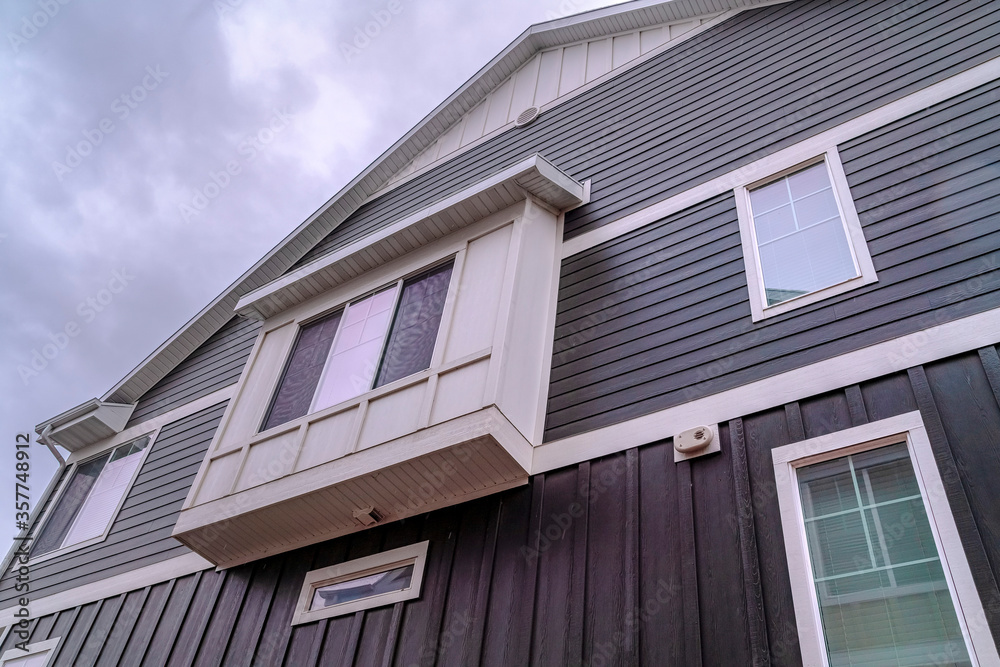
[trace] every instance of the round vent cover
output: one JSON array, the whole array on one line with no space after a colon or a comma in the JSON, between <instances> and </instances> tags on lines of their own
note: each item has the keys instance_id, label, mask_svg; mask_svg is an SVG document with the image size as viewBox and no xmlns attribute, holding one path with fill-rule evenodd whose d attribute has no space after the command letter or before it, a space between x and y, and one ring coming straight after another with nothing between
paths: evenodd
<instances>
[{"instance_id":1,"label":"round vent cover","mask_svg":"<svg viewBox=\"0 0 1000 667\"><path fill-rule=\"evenodd\" d=\"M534 121L539 116L539 108L536 106L530 106L519 114L515 121L515 127L522 127L527 125Z\"/></svg>"}]
</instances>

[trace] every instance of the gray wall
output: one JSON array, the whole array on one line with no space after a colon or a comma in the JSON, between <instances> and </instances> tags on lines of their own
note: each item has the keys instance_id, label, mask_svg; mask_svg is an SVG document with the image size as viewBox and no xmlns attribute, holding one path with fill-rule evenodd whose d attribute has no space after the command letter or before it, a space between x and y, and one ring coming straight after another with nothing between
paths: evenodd
<instances>
[{"instance_id":1,"label":"gray wall","mask_svg":"<svg viewBox=\"0 0 1000 667\"><path fill-rule=\"evenodd\" d=\"M76 550L31 567L30 597L36 600L59 592L191 552L170 536L179 511L226 407L225 402L164 426L147 456L106 539L100 543ZM0 608L11 606L16 598L13 576L8 572L0 580Z\"/></svg>"},{"instance_id":2,"label":"gray wall","mask_svg":"<svg viewBox=\"0 0 1000 667\"><path fill-rule=\"evenodd\" d=\"M572 257L563 263L545 438L552 440L639 416L1000 305L1000 198L997 187L1000 169L1000 81L954 98L841 145L839 149L878 277L875 284L754 324L751 318L733 194L720 196Z\"/></svg>"},{"instance_id":3,"label":"gray wall","mask_svg":"<svg viewBox=\"0 0 1000 667\"><path fill-rule=\"evenodd\" d=\"M1000 4L983 0L926 0L920 3L865 0L800 0L744 13L636 67L546 113L528 127L510 130L419 176L361 208L308 253L297 266L324 255L538 151L577 179L593 178L592 202L567 215L566 236L573 237L706 181L1000 54Z\"/></svg>"},{"instance_id":4,"label":"gray wall","mask_svg":"<svg viewBox=\"0 0 1000 667\"><path fill-rule=\"evenodd\" d=\"M801 665L770 452L771 448L916 410L920 410L991 630L1000 639L1000 509L991 490L1000 471L1000 357L991 347L748 415L721 425L722 452L675 465L669 439L532 477L527 486L219 572L208 570L38 619L31 641L62 637L56 665L315 665L607 665ZM307 571L424 540L431 541L420 598L292 628L290 619Z\"/></svg>"},{"instance_id":5,"label":"gray wall","mask_svg":"<svg viewBox=\"0 0 1000 667\"><path fill-rule=\"evenodd\" d=\"M138 424L232 384L237 381L255 342L261 325L259 321L246 318L235 317L224 326L144 394L138 402L127 426Z\"/></svg>"}]
</instances>

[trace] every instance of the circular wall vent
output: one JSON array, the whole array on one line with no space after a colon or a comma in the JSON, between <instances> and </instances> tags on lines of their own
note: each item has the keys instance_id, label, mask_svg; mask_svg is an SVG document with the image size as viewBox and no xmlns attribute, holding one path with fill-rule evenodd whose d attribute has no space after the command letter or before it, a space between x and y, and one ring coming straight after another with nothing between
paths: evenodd
<instances>
[{"instance_id":1,"label":"circular wall vent","mask_svg":"<svg viewBox=\"0 0 1000 667\"><path fill-rule=\"evenodd\" d=\"M515 121L515 127L522 127L527 125L534 121L538 116L540 112L538 106L530 106L519 114Z\"/></svg>"}]
</instances>

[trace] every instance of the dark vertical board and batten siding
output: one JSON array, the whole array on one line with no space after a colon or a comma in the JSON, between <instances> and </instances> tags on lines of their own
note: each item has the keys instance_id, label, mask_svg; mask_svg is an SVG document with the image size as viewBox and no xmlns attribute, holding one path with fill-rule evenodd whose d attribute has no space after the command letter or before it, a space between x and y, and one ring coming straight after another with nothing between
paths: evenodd
<instances>
[{"instance_id":1,"label":"dark vertical board and batten siding","mask_svg":"<svg viewBox=\"0 0 1000 667\"><path fill-rule=\"evenodd\" d=\"M225 402L164 426L147 456L105 540L34 565L31 569L32 596L38 599L191 552L170 536L179 511L225 409ZM10 606L17 597L12 574L7 573L0 581L0 606Z\"/></svg>"},{"instance_id":2,"label":"dark vertical board and batten siding","mask_svg":"<svg viewBox=\"0 0 1000 667\"><path fill-rule=\"evenodd\" d=\"M645 414L966 316L1000 306L1000 199L996 187L1000 153L1000 82L993 82L845 143L839 149L879 279L876 283L758 323L751 321L734 198L724 194L563 261L545 436L553 440ZM844 396L839 414L847 424L865 418L856 395ZM802 405L805 426L809 429L809 405Z\"/></svg>"},{"instance_id":3,"label":"dark vertical board and batten siding","mask_svg":"<svg viewBox=\"0 0 1000 667\"><path fill-rule=\"evenodd\" d=\"M31 641L64 637L57 665L110 664L142 654L149 665L399 665L731 665L801 665L801 661L771 458L774 447L919 409L927 425L965 549L994 634L1000 639L1000 592L997 587L999 509L989 489L1000 471L1000 447L992 446L1000 430L1000 356L990 347L735 419L721 426L722 453L674 464L670 439L534 476L526 486L220 572L209 570L38 619ZM430 541L422 595L414 600L291 628L290 619L306 571L423 540Z\"/></svg>"}]
</instances>

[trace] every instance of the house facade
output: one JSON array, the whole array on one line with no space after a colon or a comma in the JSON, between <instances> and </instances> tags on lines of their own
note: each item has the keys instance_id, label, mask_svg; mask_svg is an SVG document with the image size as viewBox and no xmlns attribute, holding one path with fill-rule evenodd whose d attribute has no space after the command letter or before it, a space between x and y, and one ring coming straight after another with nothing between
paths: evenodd
<instances>
[{"instance_id":1,"label":"house facade","mask_svg":"<svg viewBox=\"0 0 1000 667\"><path fill-rule=\"evenodd\" d=\"M986 0L639 0L531 27L104 396L38 425L38 441L71 452L0 575L0 665L1000 665L1000 354L1000 5Z\"/></svg>"}]
</instances>

